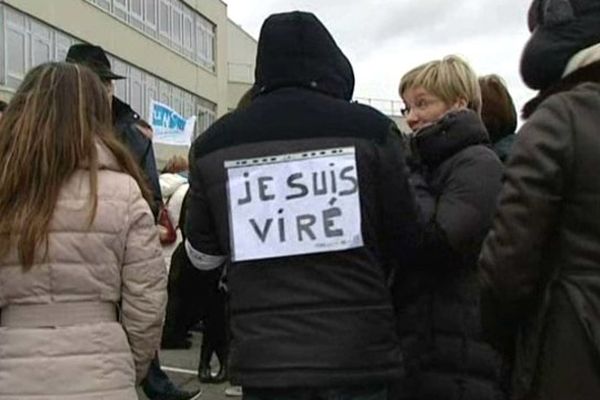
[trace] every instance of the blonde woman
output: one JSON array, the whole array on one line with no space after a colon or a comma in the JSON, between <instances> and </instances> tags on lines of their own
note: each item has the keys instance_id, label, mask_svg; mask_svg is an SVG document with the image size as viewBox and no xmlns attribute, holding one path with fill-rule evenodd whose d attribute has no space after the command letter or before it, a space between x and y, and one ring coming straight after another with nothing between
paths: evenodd
<instances>
[{"instance_id":1,"label":"blonde woman","mask_svg":"<svg viewBox=\"0 0 600 400\"><path fill-rule=\"evenodd\" d=\"M135 384L143 378L159 344L166 297L166 275L154 220L147 202L151 197L135 162L113 134L109 101L106 91L97 77L85 67L63 63L48 63L35 68L28 73L0 123L0 212L3 220L0 236L0 399L137 399Z\"/></svg>"},{"instance_id":2,"label":"blonde woman","mask_svg":"<svg viewBox=\"0 0 600 400\"><path fill-rule=\"evenodd\" d=\"M398 399L454 399L493 400L504 398L499 384L500 362L496 353L481 337L479 309L479 291L476 273L476 263L482 240L490 226L502 173L502 164L488 145L488 136L480 118L481 98L476 75L466 62L454 55L422 65L406 73L401 79L399 92L406 106L406 119L414 133L411 140L413 182L421 182L416 188L426 227L414 268L396 273L394 284L394 298L397 308L397 320L407 374L398 387Z\"/></svg>"}]
</instances>

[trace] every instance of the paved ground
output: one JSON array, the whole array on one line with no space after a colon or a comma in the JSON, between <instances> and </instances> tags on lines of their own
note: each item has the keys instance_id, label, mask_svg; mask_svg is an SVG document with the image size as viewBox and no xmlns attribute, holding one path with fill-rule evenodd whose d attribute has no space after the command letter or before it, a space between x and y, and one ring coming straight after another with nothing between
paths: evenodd
<instances>
[{"instance_id":1,"label":"paved ground","mask_svg":"<svg viewBox=\"0 0 600 400\"><path fill-rule=\"evenodd\" d=\"M175 384L186 390L192 390L198 388L202 388L202 394L197 398L203 400L232 400L241 399L241 397L226 397L225 390L231 386L227 383L223 384L208 384L200 383L197 378L197 370L199 359L201 337L201 333L194 333L192 339L193 347L188 350L161 350L160 357L163 369L170 377ZM140 390L138 390L139 400L148 400ZM218 364L213 356L214 370L216 371Z\"/></svg>"}]
</instances>

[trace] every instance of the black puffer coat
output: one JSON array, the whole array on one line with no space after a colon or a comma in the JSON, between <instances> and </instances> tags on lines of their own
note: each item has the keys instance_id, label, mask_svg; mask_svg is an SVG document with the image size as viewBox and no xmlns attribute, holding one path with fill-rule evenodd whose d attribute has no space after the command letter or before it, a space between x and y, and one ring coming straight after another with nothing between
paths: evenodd
<instances>
[{"instance_id":1,"label":"black puffer coat","mask_svg":"<svg viewBox=\"0 0 600 400\"><path fill-rule=\"evenodd\" d=\"M513 399L583 400L600 398L600 180L596 177L600 167L600 61L580 69L557 83L549 97L543 96L537 101L539 105L519 133L506 173L506 177L493 227L484 244L481 256L481 271L485 304L489 306L485 327L495 341L514 361L512 395Z\"/></svg>"},{"instance_id":2,"label":"black puffer coat","mask_svg":"<svg viewBox=\"0 0 600 400\"><path fill-rule=\"evenodd\" d=\"M229 255L235 247L231 240L225 161L259 157L263 159L291 153L320 154L323 149L354 147L360 205L349 217L354 221L360 220L364 246L341 251L329 251L232 262L228 269L232 341L230 355L231 379L245 387L325 387L382 383L397 379L402 372L401 354L395 330L392 302L386 280L390 269L408 267L406 261L417 233L415 203L410 188L400 138L392 121L374 109L350 102L354 84L352 68L325 28L312 14L295 12L270 16L264 24L258 46L256 81L261 91L246 108L232 112L218 121L196 140L191 151L190 194L186 230L190 246L204 255ZM322 209L311 203L299 211L321 213ZM277 187L285 190L285 179Z\"/></svg>"},{"instance_id":3,"label":"black puffer coat","mask_svg":"<svg viewBox=\"0 0 600 400\"><path fill-rule=\"evenodd\" d=\"M397 397L402 399L469 400L503 399L500 387L501 364L499 356L481 337L479 298L479 287L476 274L476 261L482 241L490 226L497 196L501 187L502 165L495 153L486 144L487 134L478 115L469 110L448 115L435 125L426 128L415 136L411 145L422 162L413 175L415 179L424 179L424 184L417 187L422 210L426 213L427 229L420 248L420 254L416 268L397 274L394 283L394 298L397 309L397 323L405 358L406 376L397 389Z\"/></svg>"}]
</instances>

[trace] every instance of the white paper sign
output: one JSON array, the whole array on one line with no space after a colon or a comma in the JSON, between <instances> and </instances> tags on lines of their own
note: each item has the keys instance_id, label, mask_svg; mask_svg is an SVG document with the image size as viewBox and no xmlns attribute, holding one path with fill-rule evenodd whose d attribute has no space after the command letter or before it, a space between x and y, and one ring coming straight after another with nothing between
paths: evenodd
<instances>
[{"instance_id":1,"label":"white paper sign","mask_svg":"<svg viewBox=\"0 0 600 400\"><path fill-rule=\"evenodd\" d=\"M224 162L228 177L228 198L232 260L240 261L344 250L363 246L360 209L359 186L354 147L347 147Z\"/></svg>"}]
</instances>

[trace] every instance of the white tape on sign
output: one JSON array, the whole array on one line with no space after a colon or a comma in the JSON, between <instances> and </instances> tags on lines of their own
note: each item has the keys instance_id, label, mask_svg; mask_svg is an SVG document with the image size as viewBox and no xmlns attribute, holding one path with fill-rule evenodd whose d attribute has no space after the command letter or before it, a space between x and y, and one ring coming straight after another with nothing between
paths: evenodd
<instances>
[{"instance_id":1,"label":"white tape on sign","mask_svg":"<svg viewBox=\"0 0 600 400\"><path fill-rule=\"evenodd\" d=\"M240 261L344 250L363 246L358 178L354 147L347 147L224 162L228 177L228 197L232 261Z\"/></svg>"}]
</instances>

